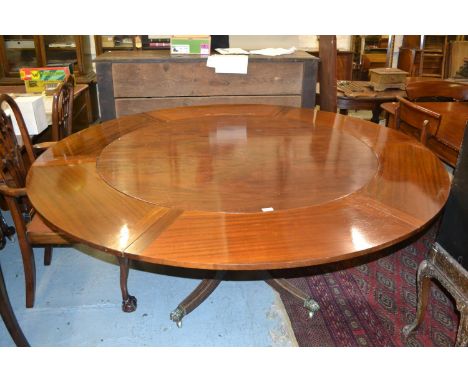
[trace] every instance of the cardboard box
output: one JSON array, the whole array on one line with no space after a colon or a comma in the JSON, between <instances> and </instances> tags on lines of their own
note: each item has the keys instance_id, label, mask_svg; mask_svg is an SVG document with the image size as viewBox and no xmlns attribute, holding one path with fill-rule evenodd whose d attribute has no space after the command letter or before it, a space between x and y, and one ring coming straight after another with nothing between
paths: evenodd
<instances>
[{"instance_id":1,"label":"cardboard box","mask_svg":"<svg viewBox=\"0 0 468 382\"><path fill-rule=\"evenodd\" d=\"M102 47L105 48L112 48L115 46L114 41L114 36L112 35L108 36L103 36L101 37Z\"/></svg>"},{"instance_id":2,"label":"cardboard box","mask_svg":"<svg viewBox=\"0 0 468 382\"><path fill-rule=\"evenodd\" d=\"M47 120L44 102L42 96L24 96L22 97L16 97L15 100L21 112L27 128L30 135L36 135L40 133L47 128L48 125ZM19 128L15 118L13 116L12 120L14 129L16 135L20 135Z\"/></svg>"},{"instance_id":3,"label":"cardboard box","mask_svg":"<svg viewBox=\"0 0 468 382\"><path fill-rule=\"evenodd\" d=\"M26 92L31 93L41 93L48 90L55 89L58 85L61 82L65 79L67 75L70 75L70 68L66 66L60 67L52 67L30 68L20 68L20 77L25 83L26 88Z\"/></svg>"},{"instance_id":4,"label":"cardboard box","mask_svg":"<svg viewBox=\"0 0 468 382\"><path fill-rule=\"evenodd\" d=\"M171 36L170 44L170 48L171 54L194 54L209 55L211 47L211 37L208 35L194 35L192 36L189 35L185 36Z\"/></svg>"}]
</instances>

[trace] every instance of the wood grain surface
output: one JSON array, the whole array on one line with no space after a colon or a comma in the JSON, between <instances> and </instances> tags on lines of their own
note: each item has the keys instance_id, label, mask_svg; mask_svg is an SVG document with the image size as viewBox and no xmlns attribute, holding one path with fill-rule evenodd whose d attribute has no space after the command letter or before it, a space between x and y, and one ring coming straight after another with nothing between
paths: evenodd
<instances>
[{"instance_id":1,"label":"wood grain surface","mask_svg":"<svg viewBox=\"0 0 468 382\"><path fill-rule=\"evenodd\" d=\"M439 213L447 199L450 182L444 167L434 154L417 142L401 133L363 120L315 110L269 105L213 105L159 110L109 121L68 137L39 157L28 174L27 190L34 207L55 228L85 243L115 254L153 263L190 268L240 270L291 268L332 262L376 251L401 241L421 230Z\"/></svg>"}]
</instances>

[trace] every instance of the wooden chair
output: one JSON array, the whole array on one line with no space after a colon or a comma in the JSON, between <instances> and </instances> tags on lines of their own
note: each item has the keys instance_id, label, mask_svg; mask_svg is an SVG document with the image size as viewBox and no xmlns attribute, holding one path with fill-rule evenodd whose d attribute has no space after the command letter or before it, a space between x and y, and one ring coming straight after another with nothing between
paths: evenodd
<instances>
[{"instance_id":1,"label":"wooden chair","mask_svg":"<svg viewBox=\"0 0 468 382\"><path fill-rule=\"evenodd\" d=\"M468 346L468 338L468 239L467 235L468 229L468 186L468 122L464 134L464 138L456 166L449 196L435 242L430 250L427 260L422 261L417 271L417 285L418 301L415 321L404 328L403 332L406 336L419 326L422 321L428 302L430 290L430 278L437 279L456 301L456 307L460 314L460 319L455 346Z\"/></svg>"},{"instance_id":2,"label":"wooden chair","mask_svg":"<svg viewBox=\"0 0 468 382\"><path fill-rule=\"evenodd\" d=\"M395 128L415 137L426 146L428 135L436 136L441 120L441 115L431 110L424 108L409 101L401 97L397 97L398 103L395 112Z\"/></svg>"},{"instance_id":3,"label":"wooden chair","mask_svg":"<svg viewBox=\"0 0 468 382\"><path fill-rule=\"evenodd\" d=\"M53 95L52 112L52 141L59 141L72 133L73 108L74 92L74 79L72 75L69 75L58 87Z\"/></svg>"},{"instance_id":4,"label":"wooden chair","mask_svg":"<svg viewBox=\"0 0 468 382\"><path fill-rule=\"evenodd\" d=\"M412 101L417 101L421 102L428 101L468 101L468 84L464 84L455 82L440 80L429 80L427 81L409 81L406 86L407 98Z\"/></svg>"},{"instance_id":5,"label":"wooden chair","mask_svg":"<svg viewBox=\"0 0 468 382\"><path fill-rule=\"evenodd\" d=\"M26 288L26 307L34 307L36 277L33 247L46 247L46 252L51 250L52 246L69 245L73 243L72 239L50 228L34 210L29 201L25 187L27 170L26 159L31 164L35 161L35 156L31 141L22 116L17 104L10 96L1 93L0 98L0 157L2 161L0 174L3 181L0 185L0 192L5 198L15 226L23 262ZM129 261L119 258L120 270L120 283L123 299L122 308L126 313L136 310L136 299L128 294L127 285ZM4 105L10 108L17 122L23 142L26 158L22 155L22 150L17 141L13 128L12 120L5 112L3 108Z\"/></svg>"}]
</instances>

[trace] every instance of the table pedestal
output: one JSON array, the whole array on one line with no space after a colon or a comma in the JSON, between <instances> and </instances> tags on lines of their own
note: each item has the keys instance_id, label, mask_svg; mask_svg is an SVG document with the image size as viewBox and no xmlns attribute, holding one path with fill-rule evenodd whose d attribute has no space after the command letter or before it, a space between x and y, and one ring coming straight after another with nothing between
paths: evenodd
<instances>
[{"instance_id":1,"label":"table pedestal","mask_svg":"<svg viewBox=\"0 0 468 382\"><path fill-rule=\"evenodd\" d=\"M200 305L218 286L222 280L222 276L227 272L217 272L217 273L214 279L204 279L170 314L170 319L176 323L180 329L182 326L182 319ZM309 318L312 318L315 313L320 309L319 304L308 295L285 279L277 279L270 278L263 280L279 293L285 291L298 300L303 303L304 308L308 310Z\"/></svg>"}]
</instances>

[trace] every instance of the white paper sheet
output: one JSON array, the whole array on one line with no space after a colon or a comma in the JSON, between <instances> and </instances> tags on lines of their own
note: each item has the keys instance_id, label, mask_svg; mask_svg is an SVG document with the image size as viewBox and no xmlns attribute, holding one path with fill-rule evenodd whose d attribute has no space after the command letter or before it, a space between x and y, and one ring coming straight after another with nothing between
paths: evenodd
<instances>
[{"instance_id":1,"label":"white paper sheet","mask_svg":"<svg viewBox=\"0 0 468 382\"><path fill-rule=\"evenodd\" d=\"M207 66L210 67L215 68L215 73L228 73L247 74L248 64L248 55L213 55L208 57L207 62Z\"/></svg>"},{"instance_id":2,"label":"white paper sheet","mask_svg":"<svg viewBox=\"0 0 468 382\"><path fill-rule=\"evenodd\" d=\"M257 50L251 50L250 52L251 54L255 54L271 56L276 56L280 55L291 54L295 52L297 48L293 47L288 49L282 48L268 48Z\"/></svg>"},{"instance_id":3,"label":"white paper sheet","mask_svg":"<svg viewBox=\"0 0 468 382\"><path fill-rule=\"evenodd\" d=\"M223 55L230 54L249 54L249 52L243 49L239 48L218 48L214 50Z\"/></svg>"}]
</instances>

